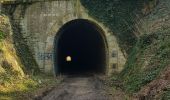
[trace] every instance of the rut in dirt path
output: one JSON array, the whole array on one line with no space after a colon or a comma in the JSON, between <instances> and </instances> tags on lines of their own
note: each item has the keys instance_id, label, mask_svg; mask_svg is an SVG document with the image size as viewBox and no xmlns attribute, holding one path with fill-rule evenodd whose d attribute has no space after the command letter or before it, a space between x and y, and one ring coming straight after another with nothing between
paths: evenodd
<instances>
[{"instance_id":1,"label":"rut in dirt path","mask_svg":"<svg viewBox=\"0 0 170 100\"><path fill-rule=\"evenodd\" d=\"M111 96L105 91L105 86L102 81L97 78L93 77L71 77L69 78L70 77L66 78L63 82L63 83L59 84L61 85L59 86L53 90L48 94L44 97L41 99L46 100L113 100Z\"/></svg>"}]
</instances>

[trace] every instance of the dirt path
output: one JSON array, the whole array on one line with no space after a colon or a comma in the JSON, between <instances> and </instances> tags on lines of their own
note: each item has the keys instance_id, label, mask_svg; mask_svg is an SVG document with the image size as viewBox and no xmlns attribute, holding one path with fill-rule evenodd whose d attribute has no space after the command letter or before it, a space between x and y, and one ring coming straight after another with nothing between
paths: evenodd
<instances>
[{"instance_id":1,"label":"dirt path","mask_svg":"<svg viewBox=\"0 0 170 100\"><path fill-rule=\"evenodd\" d=\"M49 93L44 97L41 99L46 100L113 100L112 96L108 94L106 90L107 90L105 86L101 80L95 77L89 76L91 77L69 77L65 78L61 85L56 88Z\"/></svg>"}]
</instances>

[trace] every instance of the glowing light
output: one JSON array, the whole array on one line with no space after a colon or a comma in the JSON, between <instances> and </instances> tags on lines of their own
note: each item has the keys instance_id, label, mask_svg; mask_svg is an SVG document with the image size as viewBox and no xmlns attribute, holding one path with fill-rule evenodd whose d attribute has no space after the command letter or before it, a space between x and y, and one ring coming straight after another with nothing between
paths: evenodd
<instances>
[{"instance_id":1,"label":"glowing light","mask_svg":"<svg viewBox=\"0 0 170 100\"><path fill-rule=\"evenodd\" d=\"M66 59L66 61L70 62L72 60L71 56L67 56Z\"/></svg>"}]
</instances>

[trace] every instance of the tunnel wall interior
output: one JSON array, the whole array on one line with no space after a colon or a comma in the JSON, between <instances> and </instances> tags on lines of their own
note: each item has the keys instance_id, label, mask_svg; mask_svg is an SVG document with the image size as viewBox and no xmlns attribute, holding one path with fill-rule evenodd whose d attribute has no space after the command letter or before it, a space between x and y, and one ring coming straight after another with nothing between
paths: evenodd
<instances>
[{"instance_id":1,"label":"tunnel wall interior","mask_svg":"<svg viewBox=\"0 0 170 100\"><path fill-rule=\"evenodd\" d=\"M76 74L95 73L105 73L106 67L106 48L105 41L102 35L103 34L100 27L93 23L88 20L82 19L75 19L77 20L73 20L67 23L61 27L56 36L55 41L54 54L55 54L54 58L55 68L55 73L58 74ZM68 56L71 61L67 61L67 58Z\"/></svg>"}]
</instances>

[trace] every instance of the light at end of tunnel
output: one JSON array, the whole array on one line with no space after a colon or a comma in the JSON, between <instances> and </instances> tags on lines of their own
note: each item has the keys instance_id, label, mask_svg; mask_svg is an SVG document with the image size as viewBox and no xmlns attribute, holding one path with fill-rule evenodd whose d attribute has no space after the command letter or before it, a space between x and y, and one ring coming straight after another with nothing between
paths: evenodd
<instances>
[{"instance_id":1,"label":"light at end of tunnel","mask_svg":"<svg viewBox=\"0 0 170 100\"><path fill-rule=\"evenodd\" d=\"M67 62L71 62L72 59L71 56L67 56L66 59Z\"/></svg>"}]
</instances>

